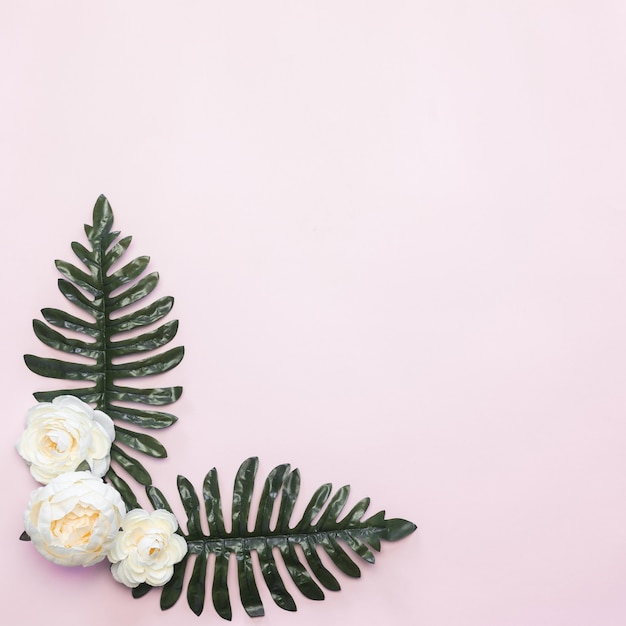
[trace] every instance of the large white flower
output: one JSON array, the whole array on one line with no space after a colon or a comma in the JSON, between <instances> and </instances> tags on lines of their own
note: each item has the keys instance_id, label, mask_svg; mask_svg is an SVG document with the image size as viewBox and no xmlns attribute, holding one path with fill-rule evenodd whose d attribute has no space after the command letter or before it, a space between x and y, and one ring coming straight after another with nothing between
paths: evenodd
<instances>
[{"instance_id":1,"label":"large white flower","mask_svg":"<svg viewBox=\"0 0 626 626\"><path fill-rule=\"evenodd\" d=\"M39 482L46 484L60 474L73 471L85 460L95 476L102 477L109 469L111 444L115 437L114 425L110 417L101 411L94 409L74 396L67 395L57 397L51 402L39 403L28 411L26 418L26 427L17 443L17 450L30 467L31 474Z\"/></svg>"},{"instance_id":2,"label":"large white flower","mask_svg":"<svg viewBox=\"0 0 626 626\"><path fill-rule=\"evenodd\" d=\"M51 481L46 486L33 490L24 518L25 529L36 549L46 558L60 565L72 566L77 565L87 566L92 565L104 559L118 532L126 512L125 506L119 493L112 487L90 473L85 471L62 474Z\"/></svg>"},{"instance_id":3,"label":"large white flower","mask_svg":"<svg viewBox=\"0 0 626 626\"><path fill-rule=\"evenodd\" d=\"M182 560L188 550L185 539L177 533L178 523L174 514L160 508L151 514L141 509L134 509L127 514L122 524L122 528L109 551L108 558L113 565L111 569L114 579L129 587L136 587L143 582L153 586L162 586L170 580L173 574L173 566Z\"/></svg>"}]
</instances>

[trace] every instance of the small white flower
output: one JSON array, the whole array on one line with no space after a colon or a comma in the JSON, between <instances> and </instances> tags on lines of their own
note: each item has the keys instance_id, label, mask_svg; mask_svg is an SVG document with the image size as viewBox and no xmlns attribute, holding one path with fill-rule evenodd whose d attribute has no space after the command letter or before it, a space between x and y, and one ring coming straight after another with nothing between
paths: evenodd
<instances>
[{"instance_id":1,"label":"small white flower","mask_svg":"<svg viewBox=\"0 0 626 626\"><path fill-rule=\"evenodd\" d=\"M25 529L36 549L46 558L60 565L71 566L79 565L88 566L103 560L119 531L126 509L119 493L112 487L90 473L85 471L62 474L51 481L46 486L33 490L24 518Z\"/></svg>"},{"instance_id":2,"label":"small white flower","mask_svg":"<svg viewBox=\"0 0 626 626\"><path fill-rule=\"evenodd\" d=\"M134 509L127 514L122 524L122 529L118 534L107 556L112 565L111 571L115 580L129 587L136 587L143 582L153 586L162 586L170 580L173 574L173 566L182 560L188 550L185 539L177 533L178 523L175 516L166 510L158 509L151 514L141 509Z\"/></svg>"},{"instance_id":3,"label":"small white flower","mask_svg":"<svg viewBox=\"0 0 626 626\"><path fill-rule=\"evenodd\" d=\"M26 427L17 443L17 451L30 467L31 474L39 483L46 484L62 473L74 471L84 460L88 463L92 473L99 478L107 472L110 462L110 448L115 436L114 424L110 417L101 411L95 410L74 396L67 395L57 397L51 402L40 403L29 410L26 416Z\"/></svg>"}]
</instances>

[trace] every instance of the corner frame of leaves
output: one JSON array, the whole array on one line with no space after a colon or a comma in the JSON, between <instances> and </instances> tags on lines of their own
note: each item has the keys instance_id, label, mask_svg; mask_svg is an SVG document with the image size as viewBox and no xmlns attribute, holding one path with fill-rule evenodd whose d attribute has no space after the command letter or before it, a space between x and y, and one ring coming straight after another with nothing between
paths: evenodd
<instances>
[{"instance_id":1,"label":"corner frame of leaves","mask_svg":"<svg viewBox=\"0 0 626 626\"><path fill-rule=\"evenodd\" d=\"M153 327L171 312L174 301L169 295L145 304L159 281L157 272L145 273L150 258L144 255L121 265L132 238L112 230L114 215L106 197L101 194L94 207L92 225L84 225L89 247L73 241L72 249L84 268L60 260L55 263L62 276L57 283L60 291L70 303L83 311L81 317L51 307L41 310L45 322L33 320L34 334L46 345L66 355L85 357L86 362L25 355L26 366L43 377L92 383L82 388L35 392L35 399L43 403L61 395L73 395L108 414L114 421L116 438L111 450L112 465L105 477L120 493L128 509L140 506L128 480L128 476L144 487L152 507L173 510L135 453L157 458L167 457L165 447L154 437L132 428L165 429L177 421L175 415L150 408L172 404L181 397L182 386L133 388L120 384L123 379L137 379L168 372L180 363L184 355L183 346L157 351L174 339L178 328L177 319ZM172 579L161 590L160 608L170 609L182 595L187 565L194 562L186 593L189 608L199 616L204 608L209 583L214 610L226 621L233 617L227 581L230 564L236 562L240 599L247 614L254 618L265 614L252 565L252 551L257 553L263 579L275 603L284 610L295 611L297 606L278 569L278 554L295 586L307 599L324 600L324 590L339 591L340 583L320 557L320 549L337 570L350 577L360 577L360 569L351 556L372 564L382 541L397 541L416 531L416 525L403 519L386 519L384 510L364 519L370 500L364 497L339 519L349 496L350 486L343 486L332 495L332 485L324 484L315 491L299 520L291 520L300 490L300 472L286 464L274 468L264 481L256 519L249 518L258 465L257 457L245 460L235 476L230 530L226 529L216 469L208 471L199 497L193 485L183 476L177 476L178 491L186 516L186 534L179 525L178 533L187 541L188 553L175 567ZM152 588L144 583L131 591L134 598L145 596ZM214 560L213 581L206 581L210 557ZM143 306L128 313L123 310L138 302ZM54 328L73 332L71 337ZM304 563L295 548L300 547Z\"/></svg>"}]
</instances>

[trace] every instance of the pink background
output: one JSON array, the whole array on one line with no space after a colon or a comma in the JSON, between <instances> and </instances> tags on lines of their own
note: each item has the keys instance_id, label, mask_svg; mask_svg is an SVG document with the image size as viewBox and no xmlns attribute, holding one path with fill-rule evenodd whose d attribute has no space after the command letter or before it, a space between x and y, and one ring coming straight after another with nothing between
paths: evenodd
<instances>
[{"instance_id":1,"label":"pink background","mask_svg":"<svg viewBox=\"0 0 626 626\"><path fill-rule=\"evenodd\" d=\"M261 475L285 460L302 469L304 498L325 481L352 485L351 503L369 494L373 509L416 521L420 530L402 543L385 545L375 567L364 566L362 580L341 579L343 591L318 604L295 594L299 612L291 615L276 607L261 584L267 617L252 623L239 604L235 579L231 584L235 624L493 626L624 624L626 619L626 189L624 183L626 132L626 12L623 1L421 1L213 2L114 1L103 2L5 0L0 5L2 264L2 360L4 434L2 448L2 614L28 625L192 624L220 622L210 603L197 619L183 601L161 614L155 593L137 602L100 567L68 571L43 561L28 544L18 542L22 512L34 483L13 449L34 391L50 385L24 368L23 352L46 353L30 329L42 306L66 306L56 287L55 257L72 261L71 240L80 240L98 193L110 197L119 230L134 237L132 255L149 254L162 277L158 295L173 295L187 357L162 383L185 385L177 426L161 433L171 458L147 463L158 486L175 502L175 477L180 472L199 485L208 468L219 468L223 493L229 493L238 463L253 453L261 458Z\"/></svg>"}]
</instances>

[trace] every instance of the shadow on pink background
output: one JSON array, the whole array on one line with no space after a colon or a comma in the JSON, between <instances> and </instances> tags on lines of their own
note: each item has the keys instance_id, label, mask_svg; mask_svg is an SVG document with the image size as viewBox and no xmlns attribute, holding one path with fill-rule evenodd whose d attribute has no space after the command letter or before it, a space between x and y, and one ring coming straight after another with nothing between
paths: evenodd
<instances>
[{"instance_id":1,"label":"shadow on pink background","mask_svg":"<svg viewBox=\"0 0 626 626\"><path fill-rule=\"evenodd\" d=\"M70 241L84 241L82 229L100 192L108 195L121 233L134 235L130 255L149 254L161 280L157 295L173 295L186 359L162 382L185 386L176 426L161 434L170 458L147 463L156 483L173 502L179 472L199 486L208 469L218 467L224 495L230 492L236 468L249 455L261 457L260 476L284 461L302 469L304 500L323 482L352 485L350 504L369 494L375 509L416 522L419 531L399 544L388 544L358 582L341 576L342 591L317 604L297 594L298 613L281 611L260 583L267 616L251 623L238 601L236 579L230 581L235 624L385 624L439 626L621 626L626 616L626 386L625 193L624 189L626 14L620 2L351 2L222 4L209 2L10 2L0 6L2 247L4 439L2 614L23 625L194 624L220 620L209 603L199 619L181 602L167 613L159 611L157 592L137 601L100 566L85 570L61 569L41 559L28 544L18 542L23 510L34 483L13 449L34 391L54 386L27 371L21 358L25 352L44 353L30 327L42 307L64 307L53 259L72 260Z\"/></svg>"}]
</instances>

